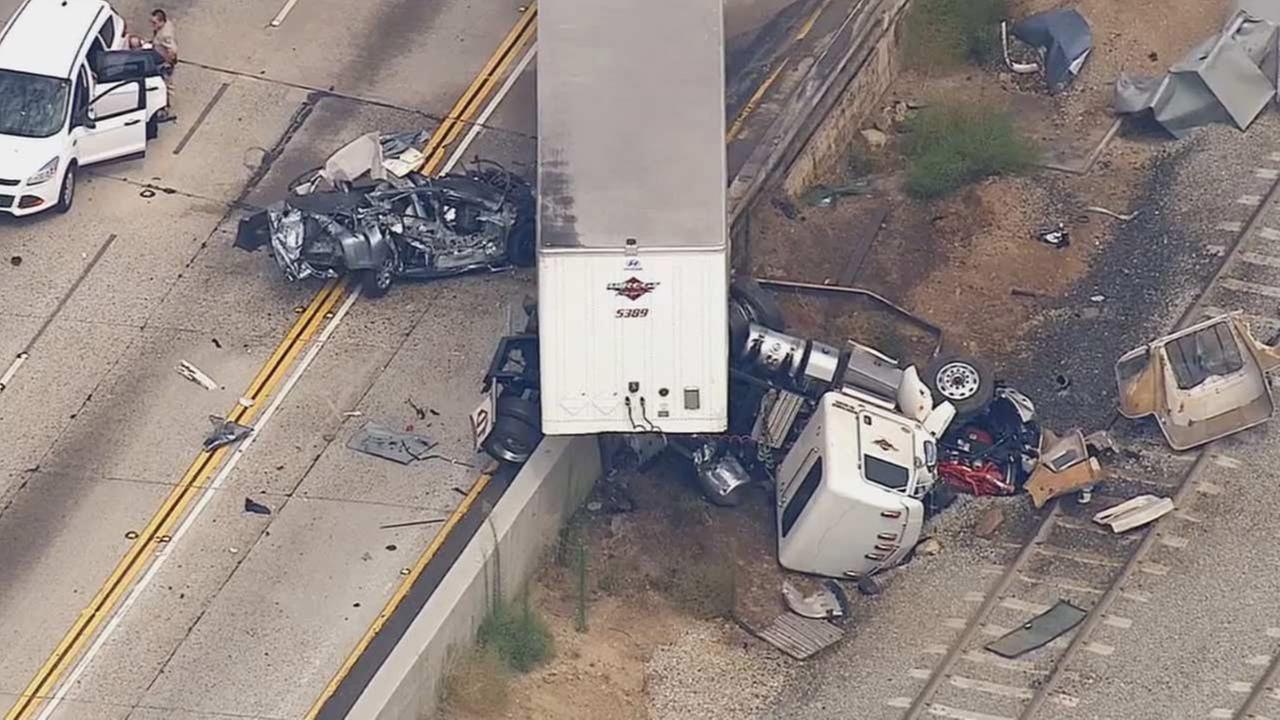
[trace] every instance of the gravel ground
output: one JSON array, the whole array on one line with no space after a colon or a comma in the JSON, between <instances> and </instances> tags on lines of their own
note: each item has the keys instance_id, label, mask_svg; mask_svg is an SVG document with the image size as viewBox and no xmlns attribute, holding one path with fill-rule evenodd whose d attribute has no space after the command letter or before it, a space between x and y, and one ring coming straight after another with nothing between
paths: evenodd
<instances>
[{"instance_id":1,"label":"gravel ground","mask_svg":"<svg viewBox=\"0 0 1280 720\"><path fill-rule=\"evenodd\" d=\"M1141 136L1120 138L1109 153L1134 152L1136 145L1158 143L1139 202L1143 214L1121 227L1065 303L1046 308L1024 335L1036 355L1007 365L1009 379L1035 399L1042 414L1056 428L1105 426L1114 414L1113 363L1123 352L1167 331L1194 301L1220 260L1213 247L1230 244L1235 236L1216 227L1221 222L1247 222L1253 209L1236 201L1243 194L1264 194L1269 183L1253 174L1268 147L1280 147L1280 118L1269 112L1246 135L1228 127L1207 128L1179 142ZM1197 503L1194 512L1214 519L1176 531L1190 541L1186 549L1160 549L1155 560L1172 568L1166 578L1142 575L1131 587L1150 599L1139 607L1118 605L1115 611L1135 620L1130 631L1104 627L1097 639L1119 648L1110 659L1087 654L1061 689L1083 699L1072 714L1056 705L1045 711L1064 718L1204 718L1212 707L1234 707L1244 696L1230 691L1230 683L1254 680L1262 667L1248 664L1277 641L1265 636L1266 617L1276 618L1275 544L1240 554L1240 528L1264 528L1280 504L1266 460L1277 452L1259 431L1248 436L1261 442L1238 452L1255 458L1243 469L1216 468L1212 482L1230 490ZM995 579L992 563L1011 556L1013 549L999 543L1019 543L1036 524L1022 498L1011 498L1000 540L983 542L967 533L980 509L994 500L973 501L951 515L937 531L945 547L941 556L921 559L900 571L888 590L855 619L856 628L834 653L804 666L772 706L773 716L792 718L891 718L901 715L894 705L912 697L923 682L910 671L930 668L957 630L950 628L976 608L962 598L983 590ZM1131 443L1158 443L1149 427L1139 425L1123 433ZM1249 298L1213 298L1215 305L1255 303ZM1239 491L1247 482L1252 494L1243 511ZM1058 392L1058 374L1071 380L1066 392ZM1214 618L1210 622L1189 623L1188 618ZM1105 160L1094 172L1106 172ZM1097 217L1091 222L1119 222Z\"/></svg>"},{"instance_id":2,"label":"gravel ground","mask_svg":"<svg viewBox=\"0 0 1280 720\"><path fill-rule=\"evenodd\" d=\"M683 720L770 717L760 712L766 702L777 694L796 669L795 664L780 653L754 645L754 641L734 625L723 622L701 622L690 627L674 643L660 647L649 661L646 670L646 683L650 717L654 720Z\"/></svg>"}]
</instances>

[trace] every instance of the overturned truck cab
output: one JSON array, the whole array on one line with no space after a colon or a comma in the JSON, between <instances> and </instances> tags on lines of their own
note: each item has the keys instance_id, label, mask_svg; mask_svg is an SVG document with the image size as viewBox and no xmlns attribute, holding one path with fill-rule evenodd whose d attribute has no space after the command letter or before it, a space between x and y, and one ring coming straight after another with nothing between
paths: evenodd
<instances>
[{"instance_id":1,"label":"overturned truck cab","mask_svg":"<svg viewBox=\"0 0 1280 720\"><path fill-rule=\"evenodd\" d=\"M639 429L634 433L601 435L606 462L615 468L641 464L666 451L690 460L692 473L708 500L719 505L736 505L750 486L774 488L779 561L786 569L841 578L859 578L903 562L920 538L926 517L945 502L946 486L938 482L938 441L956 415L956 408L946 399L935 405L935 393L914 369L867 347L850 342L843 348L799 338L755 321L760 318L776 324L781 315L757 294L759 288L739 283L729 310L732 343L729 429L720 434L673 434ZM525 333L503 338L485 380L486 402L481 414L493 420L477 433L477 446L503 462L523 462L541 440L539 370L536 311L529 305L530 325Z\"/></svg>"}]
</instances>

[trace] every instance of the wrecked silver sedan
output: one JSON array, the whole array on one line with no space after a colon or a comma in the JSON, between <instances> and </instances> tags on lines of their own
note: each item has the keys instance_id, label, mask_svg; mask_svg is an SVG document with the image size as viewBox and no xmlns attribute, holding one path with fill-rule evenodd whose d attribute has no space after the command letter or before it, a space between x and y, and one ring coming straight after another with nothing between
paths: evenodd
<instances>
[{"instance_id":1,"label":"wrecked silver sedan","mask_svg":"<svg viewBox=\"0 0 1280 720\"><path fill-rule=\"evenodd\" d=\"M400 135L360 137L331 157L324 168L310 172L292 186L291 196L241 220L234 246L251 251L267 244L286 279L291 282L311 277L331 278L350 273L356 275L366 295L382 296L398 278L432 279L481 270L534 264L534 197L528 183L494 163L481 162L464 172L433 179L406 167L416 136ZM400 157L384 159L394 149Z\"/></svg>"}]
</instances>

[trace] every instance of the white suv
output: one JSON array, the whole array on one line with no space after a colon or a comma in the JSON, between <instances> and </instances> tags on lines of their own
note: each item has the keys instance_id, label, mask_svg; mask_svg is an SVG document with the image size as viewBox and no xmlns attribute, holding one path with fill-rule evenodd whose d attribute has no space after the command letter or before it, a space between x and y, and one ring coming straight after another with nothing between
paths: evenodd
<instances>
[{"instance_id":1,"label":"white suv","mask_svg":"<svg viewBox=\"0 0 1280 720\"><path fill-rule=\"evenodd\" d=\"M52 208L66 213L74 200L76 171L82 165L144 155L147 139L154 137L158 113L168 105L167 89L161 76L159 56L153 51L125 51L124 22L105 0L26 0L0 32L0 212L22 217Z\"/></svg>"}]
</instances>

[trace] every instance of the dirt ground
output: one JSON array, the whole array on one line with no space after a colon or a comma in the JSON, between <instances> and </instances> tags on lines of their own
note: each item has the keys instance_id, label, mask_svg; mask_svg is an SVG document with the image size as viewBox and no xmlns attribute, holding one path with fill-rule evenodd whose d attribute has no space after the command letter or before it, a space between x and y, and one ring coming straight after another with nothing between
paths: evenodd
<instances>
[{"instance_id":1,"label":"dirt ground","mask_svg":"<svg viewBox=\"0 0 1280 720\"><path fill-rule=\"evenodd\" d=\"M1086 176L1041 169L1021 177L991 179L936 203L917 203L902 194L903 164L894 147L895 126L882 118L870 119L892 138L887 148L874 153L850 137L852 171L827 183L834 187L862 177L870 191L815 208L802 198L774 197L758 204L750 219L749 261L756 276L830 285L843 278L876 293L945 329L945 346L980 355L1017 376L1037 371L1036 344L1052 323L1088 324L1108 301L1089 286L1110 245L1159 227L1084 211L1091 205L1125 213L1144 207L1144 191L1161 171L1163 137L1122 128ZM701 500L686 469L675 462L604 488L580 516L563 546L584 546L587 632L575 631L579 600L577 565L562 552L544 567L531 593L555 634L556 656L544 667L512 681L510 699L501 710L474 715L454 707L447 718L668 718L740 716L727 710L743 698L712 698L717 678L694 678L707 668L750 677L763 693L790 670L777 651L754 639L738 624L760 628L783 610L778 588L785 574L775 562L772 501L764 491L735 509L715 508ZM1034 81L994 69L968 68L953 74L903 72L881 105L902 101L916 107L957 97L1010 110L1025 133L1046 149L1045 162L1080 165L1115 122L1108 103L1117 73L1158 74L1222 24L1228 0L1078 0L1024 0L1014 3L1014 18L1054 7L1076 6L1091 24L1096 46L1082 74L1066 92L1050 97ZM852 337L906 361L924 362L937 339L862 297L780 292L791 330L837 343ZM939 525L971 533L980 503L970 502L963 511L945 513ZM1061 222L1070 234L1070 246L1056 249L1036 237ZM816 586L810 578L791 578L806 591Z\"/></svg>"}]
</instances>

